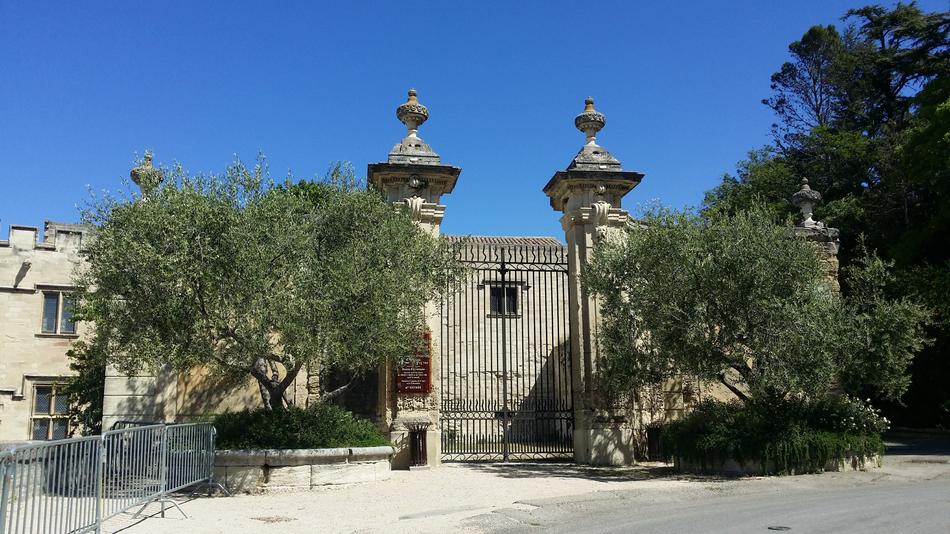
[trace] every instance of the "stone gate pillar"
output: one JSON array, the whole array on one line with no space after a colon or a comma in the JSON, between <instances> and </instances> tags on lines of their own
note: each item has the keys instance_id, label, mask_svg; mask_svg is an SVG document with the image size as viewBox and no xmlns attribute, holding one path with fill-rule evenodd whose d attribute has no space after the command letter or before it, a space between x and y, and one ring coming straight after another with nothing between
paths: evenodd
<instances>
[{"instance_id":1,"label":"stone gate pillar","mask_svg":"<svg viewBox=\"0 0 950 534\"><path fill-rule=\"evenodd\" d=\"M797 223L793 230L796 236L814 244L817 248L824 267L829 283L836 291L840 291L839 276L838 277L839 263L837 256L839 247L839 229L827 227L823 222L813 220L813 208L822 198L818 191L812 190L807 179L802 179L800 190L793 194L792 201L802 212L802 221Z\"/></svg>"},{"instance_id":2,"label":"stone gate pillar","mask_svg":"<svg viewBox=\"0 0 950 534\"><path fill-rule=\"evenodd\" d=\"M386 162L368 164L367 181L380 191L389 202L407 209L414 220L434 237L438 237L445 207L439 203L441 195L451 193L461 172L461 168L442 164L439 155L417 135L418 129L428 118L428 109L418 102L416 90L409 90L407 101L397 108L396 116L408 129L408 135L393 147ZM439 425L441 329L438 303L430 302L426 309L427 322L432 341L429 366L431 374L431 391L427 394L409 394L396 391L395 370L390 368L381 369L379 399L381 420L389 431L391 439L397 450L393 467L405 467L409 464L408 425L420 422L428 422L427 439L428 465L438 465L441 455L441 430Z\"/></svg>"},{"instance_id":3,"label":"stone gate pillar","mask_svg":"<svg viewBox=\"0 0 950 534\"><path fill-rule=\"evenodd\" d=\"M574 447L575 461L582 464L619 465L634 463L633 431L622 418L614 417L596 391L595 380L598 359L597 332L599 325L599 306L595 299L591 298L581 282L581 276L589 262L595 243L616 229L623 228L628 224L629 213L621 207L621 198L639 184L644 175L638 172L623 170L619 161L596 143L596 134L605 126L605 116L594 109L593 99L587 98L583 112L575 118L575 126L586 135L587 141L565 170L556 172L544 188L554 209L563 212L561 223L566 235L569 258L569 275L572 382L575 414L574 429Z\"/></svg>"}]
</instances>

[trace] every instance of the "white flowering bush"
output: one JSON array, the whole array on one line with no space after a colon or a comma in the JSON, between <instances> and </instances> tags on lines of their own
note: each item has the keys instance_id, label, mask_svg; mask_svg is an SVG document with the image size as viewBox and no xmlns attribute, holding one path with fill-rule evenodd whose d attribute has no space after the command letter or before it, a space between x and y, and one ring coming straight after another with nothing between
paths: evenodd
<instances>
[{"instance_id":1,"label":"white flowering bush","mask_svg":"<svg viewBox=\"0 0 950 534\"><path fill-rule=\"evenodd\" d=\"M815 403L812 413L813 421L816 427L842 432L865 435L880 434L890 429L890 421L882 415L880 409L874 408L870 403L870 399L863 400L852 396L845 395L843 396L830 396Z\"/></svg>"}]
</instances>

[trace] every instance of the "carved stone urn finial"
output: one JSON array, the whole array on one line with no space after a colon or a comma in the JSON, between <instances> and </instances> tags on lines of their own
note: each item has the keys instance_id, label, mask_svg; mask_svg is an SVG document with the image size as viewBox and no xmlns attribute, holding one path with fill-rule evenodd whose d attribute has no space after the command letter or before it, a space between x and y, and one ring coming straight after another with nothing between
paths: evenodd
<instances>
[{"instance_id":1,"label":"carved stone urn finial","mask_svg":"<svg viewBox=\"0 0 950 534\"><path fill-rule=\"evenodd\" d=\"M586 135L588 145L596 145L596 134L606 125L606 119L605 115L595 110L594 105L594 101L592 97L586 97L584 110L575 117L575 127Z\"/></svg>"},{"instance_id":2,"label":"carved stone urn finial","mask_svg":"<svg viewBox=\"0 0 950 534\"><path fill-rule=\"evenodd\" d=\"M813 220L813 208L821 199L820 193L811 189L807 178L803 178L801 182L801 186L800 190L793 194L792 199L793 204L797 206L801 210L803 217L803 221L802 225L808 227L820 224Z\"/></svg>"},{"instance_id":3,"label":"carved stone urn finial","mask_svg":"<svg viewBox=\"0 0 950 534\"><path fill-rule=\"evenodd\" d=\"M143 194L146 194L160 185L164 177L161 170L154 168L152 163L153 157L151 151L146 151L144 155L142 164L132 169L130 173L130 177L134 183L139 186Z\"/></svg>"},{"instance_id":4,"label":"carved stone urn finial","mask_svg":"<svg viewBox=\"0 0 950 534\"><path fill-rule=\"evenodd\" d=\"M415 89L408 90L408 98L406 102L396 108L396 117L407 127L409 137L417 137L417 130L428 118L428 109L417 100L417 93Z\"/></svg>"}]
</instances>

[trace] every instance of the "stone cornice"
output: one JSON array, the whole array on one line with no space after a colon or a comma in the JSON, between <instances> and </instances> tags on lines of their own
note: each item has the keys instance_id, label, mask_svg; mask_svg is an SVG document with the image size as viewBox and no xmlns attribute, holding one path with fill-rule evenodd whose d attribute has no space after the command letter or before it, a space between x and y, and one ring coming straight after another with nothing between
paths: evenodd
<instances>
[{"instance_id":1,"label":"stone cornice","mask_svg":"<svg viewBox=\"0 0 950 534\"><path fill-rule=\"evenodd\" d=\"M385 190L387 185L404 184L415 176L422 182L419 186L427 188L436 195L451 193L462 170L458 167L447 165L415 164L392 163L382 162L369 164L367 170L367 181L378 189Z\"/></svg>"},{"instance_id":2,"label":"stone cornice","mask_svg":"<svg viewBox=\"0 0 950 534\"><path fill-rule=\"evenodd\" d=\"M562 212L567 209L568 199L581 193L589 193L594 192L599 195L610 197L617 201L640 183L645 174L634 171L606 171L575 169L570 169L556 172L546 185L543 190L550 198L551 207Z\"/></svg>"}]
</instances>

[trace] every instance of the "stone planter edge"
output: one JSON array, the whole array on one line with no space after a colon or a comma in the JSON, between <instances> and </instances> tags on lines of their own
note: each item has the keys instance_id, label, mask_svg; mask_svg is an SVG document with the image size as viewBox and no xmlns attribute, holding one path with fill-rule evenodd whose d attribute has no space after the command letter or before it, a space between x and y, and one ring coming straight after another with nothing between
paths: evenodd
<instances>
[{"instance_id":1,"label":"stone planter edge","mask_svg":"<svg viewBox=\"0 0 950 534\"><path fill-rule=\"evenodd\" d=\"M264 493L307 490L322 486L371 482L385 480L391 478L391 460L395 450L391 446L326 449L296 449L222 450L216 451L215 464L215 480L234 493Z\"/></svg>"},{"instance_id":2,"label":"stone planter edge","mask_svg":"<svg viewBox=\"0 0 950 534\"><path fill-rule=\"evenodd\" d=\"M680 472L732 477L741 476L764 476L761 464L756 461L739 462L731 458L721 461L718 466L708 467L704 472L700 463L688 461L676 456L673 463L674 469ZM826 463L822 471L834 472L850 470L859 471L883 467L883 454L874 454L869 456L855 455L847 455L841 458L833 459ZM788 475L804 474L792 472Z\"/></svg>"},{"instance_id":3,"label":"stone planter edge","mask_svg":"<svg viewBox=\"0 0 950 534\"><path fill-rule=\"evenodd\" d=\"M396 450L390 446L338 448L314 449L229 449L217 450L215 454L215 466L265 466L272 467L326 464L334 464L351 463L361 461L375 461L389 459Z\"/></svg>"}]
</instances>

